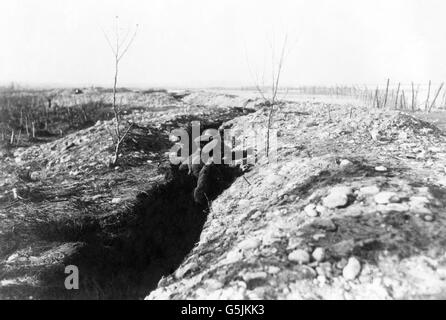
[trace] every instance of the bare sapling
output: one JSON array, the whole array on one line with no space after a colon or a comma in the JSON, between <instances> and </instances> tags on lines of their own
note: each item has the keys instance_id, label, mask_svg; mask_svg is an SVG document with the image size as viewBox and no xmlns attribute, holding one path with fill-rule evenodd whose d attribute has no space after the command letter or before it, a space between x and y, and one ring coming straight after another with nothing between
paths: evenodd
<instances>
[{"instance_id":1,"label":"bare sapling","mask_svg":"<svg viewBox=\"0 0 446 320\"><path fill-rule=\"evenodd\" d=\"M271 85L269 90L267 90L262 86L260 84L257 76L254 80L255 85L256 89L264 101L265 104L269 109L267 121L266 151L266 157L269 158L270 148L270 133L273 120L274 111L278 103L278 95L280 86L280 82L284 64L286 57L289 52L288 43L288 36L286 34L281 48L280 55L278 60L276 60L275 55L275 48L273 44L270 44L272 56ZM270 96L267 94L270 89L271 92ZM249 68L249 62L247 58L248 66ZM252 75L252 70L250 70Z\"/></svg>"},{"instance_id":2,"label":"bare sapling","mask_svg":"<svg viewBox=\"0 0 446 320\"><path fill-rule=\"evenodd\" d=\"M406 102L405 93L403 89L401 97L401 109L405 110L406 108Z\"/></svg>"},{"instance_id":3,"label":"bare sapling","mask_svg":"<svg viewBox=\"0 0 446 320\"><path fill-rule=\"evenodd\" d=\"M125 38L120 39L119 28L119 17L116 17L114 40L116 40L113 43L104 31L104 36L108 43L113 54L114 60L113 100L112 104L114 116L114 135L112 135L114 143L114 154L111 165L116 165L118 161L122 145L133 126L133 124L128 124L126 129L121 130L122 124L121 117L122 111L120 105L117 104L117 88L119 72L119 64L130 48L137 34L138 26L137 24L131 37L129 37L130 33L130 29L124 37Z\"/></svg>"},{"instance_id":4,"label":"bare sapling","mask_svg":"<svg viewBox=\"0 0 446 320\"><path fill-rule=\"evenodd\" d=\"M379 99L379 89L377 86L375 93L375 99L374 99L377 110L378 109L380 108Z\"/></svg>"},{"instance_id":5,"label":"bare sapling","mask_svg":"<svg viewBox=\"0 0 446 320\"><path fill-rule=\"evenodd\" d=\"M415 95L414 84L413 81L411 84L412 96L411 109L413 113L415 110Z\"/></svg>"},{"instance_id":6,"label":"bare sapling","mask_svg":"<svg viewBox=\"0 0 446 320\"><path fill-rule=\"evenodd\" d=\"M389 90L390 79L388 79L387 82L386 88L384 101L383 108L385 109L387 105L387 102Z\"/></svg>"},{"instance_id":7,"label":"bare sapling","mask_svg":"<svg viewBox=\"0 0 446 320\"><path fill-rule=\"evenodd\" d=\"M431 104L428 110L428 112L429 114L435 105L437 99L444 85L444 83L442 83L437 91Z\"/></svg>"},{"instance_id":8,"label":"bare sapling","mask_svg":"<svg viewBox=\"0 0 446 320\"><path fill-rule=\"evenodd\" d=\"M428 111L428 106L430 97L431 85L431 81L429 81L428 89L427 98L425 104L425 111Z\"/></svg>"},{"instance_id":9,"label":"bare sapling","mask_svg":"<svg viewBox=\"0 0 446 320\"><path fill-rule=\"evenodd\" d=\"M398 83L398 86L396 94L395 105L395 109L398 109L398 98L400 89L401 83Z\"/></svg>"}]
</instances>

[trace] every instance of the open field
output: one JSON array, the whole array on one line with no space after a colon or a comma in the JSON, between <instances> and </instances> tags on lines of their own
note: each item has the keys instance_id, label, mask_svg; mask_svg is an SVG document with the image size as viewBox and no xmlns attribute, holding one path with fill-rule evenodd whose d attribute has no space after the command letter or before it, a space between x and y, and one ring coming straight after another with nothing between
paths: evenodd
<instances>
[{"instance_id":1,"label":"open field","mask_svg":"<svg viewBox=\"0 0 446 320\"><path fill-rule=\"evenodd\" d=\"M289 92L278 105L273 117L273 129L277 130L277 161L271 163L261 151L266 146L258 146L259 157L253 165L199 165L188 170L169 162L169 151L174 144L170 131L181 127L190 131L191 121L200 121L201 130L230 128L237 133L250 125L267 126L268 108L254 91L241 90L149 91L121 90L118 94L125 122L134 124L125 140L118 166L109 165L113 155L111 93L104 89L85 89L81 95L63 89L27 92L2 92L0 98L2 138L0 154L0 298L107 299L125 298L174 299L180 298L247 299L281 299L446 298L446 135L446 112L437 107L430 113L372 107L356 96ZM64 288L65 265L77 265L81 271L80 290L70 292ZM199 191L206 195L206 201L196 200Z\"/></svg>"}]
</instances>

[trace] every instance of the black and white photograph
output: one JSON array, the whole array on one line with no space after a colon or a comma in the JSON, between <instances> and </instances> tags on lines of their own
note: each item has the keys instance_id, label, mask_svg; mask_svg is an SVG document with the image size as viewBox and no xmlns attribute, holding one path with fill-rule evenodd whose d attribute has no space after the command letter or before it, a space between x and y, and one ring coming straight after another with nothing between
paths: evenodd
<instances>
[{"instance_id":1,"label":"black and white photograph","mask_svg":"<svg viewBox=\"0 0 446 320\"><path fill-rule=\"evenodd\" d=\"M163 308L180 320L184 315L214 318L272 315L277 302L284 308L299 300L446 300L446 1L433 0L0 0L0 300L140 300L148 307L167 300Z\"/></svg>"}]
</instances>

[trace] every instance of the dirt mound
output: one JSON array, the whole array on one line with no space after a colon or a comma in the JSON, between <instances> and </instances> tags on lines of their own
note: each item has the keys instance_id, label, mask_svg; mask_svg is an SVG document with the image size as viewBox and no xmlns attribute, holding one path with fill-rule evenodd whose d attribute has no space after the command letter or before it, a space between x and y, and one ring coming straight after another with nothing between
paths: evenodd
<instances>
[{"instance_id":1,"label":"dirt mound","mask_svg":"<svg viewBox=\"0 0 446 320\"><path fill-rule=\"evenodd\" d=\"M352 106L341 106L312 103L290 103L279 108L274 116L274 128L278 129L278 162L272 163L262 160L214 201L199 242L174 275L164 278L147 299L367 299L444 298L446 294L446 218L444 211L446 200L446 139L434 126L405 114L379 110L372 111ZM232 129L241 131L247 124L265 124L268 113L266 109L231 121Z\"/></svg>"}]
</instances>

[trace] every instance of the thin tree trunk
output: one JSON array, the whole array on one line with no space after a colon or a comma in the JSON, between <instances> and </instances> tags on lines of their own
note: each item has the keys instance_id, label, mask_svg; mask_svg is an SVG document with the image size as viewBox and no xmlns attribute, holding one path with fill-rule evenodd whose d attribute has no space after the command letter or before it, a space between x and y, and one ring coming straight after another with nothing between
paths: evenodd
<instances>
[{"instance_id":1,"label":"thin tree trunk","mask_svg":"<svg viewBox=\"0 0 446 320\"><path fill-rule=\"evenodd\" d=\"M17 146L20 142L21 137L22 129L20 129L19 134L16 140L16 144Z\"/></svg>"},{"instance_id":2,"label":"thin tree trunk","mask_svg":"<svg viewBox=\"0 0 446 320\"><path fill-rule=\"evenodd\" d=\"M403 89L401 97L401 105L403 110L407 109L406 108L406 102L405 93Z\"/></svg>"},{"instance_id":3,"label":"thin tree trunk","mask_svg":"<svg viewBox=\"0 0 446 320\"><path fill-rule=\"evenodd\" d=\"M437 92L436 93L431 105L430 106L428 110L428 113L430 113L435 104L436 101L443 87L444 83L442 83L439 88Z\"/></svg>"},{"instance_id":4,"label":"thin tree trunk","mask_svg":"<svg viewBox=\"0 0 446 320\"><path fill-rule=\"evenodd\" d=\"M430 97L431 83L431 81L429 81L428 89L427 98L425 104L425 111L429 110L428 109L428 106Z\"/></svg>"},{"instance_id":5,"label":"thin tree trunk","mask_svg":"<svg viewBox=\"0 0 446 320\"><path fill-rule=\"evenodd\" d=\"M387 105L388 93L390 81L390 79L388 79L387 82L385 94L385 96L383 108L385 109Z\"/></svg>"},{"instance_id":6,"label":"thin tree trunk","mask_svg":"<svg viewBox=\"0 0 446 320\"><path fill-rule=\"evenodd\" d=\"M379 89L377 88L375 92L375 98L376 108L379 109L380 107L379 103L379 99L378 95L379 93Z\"/></svg>"},{"instance_id":7,"label":"thin tree trunk","mask_svg":"<svg viewBox=\"0 0 446 320\"><path fill-rule=\"evenodd\" d=\"M400 88L401 83L399 83L398 86L396 96L395 105L395 109L398 109L398 99Z\"/></svg>"}]
</instances>

